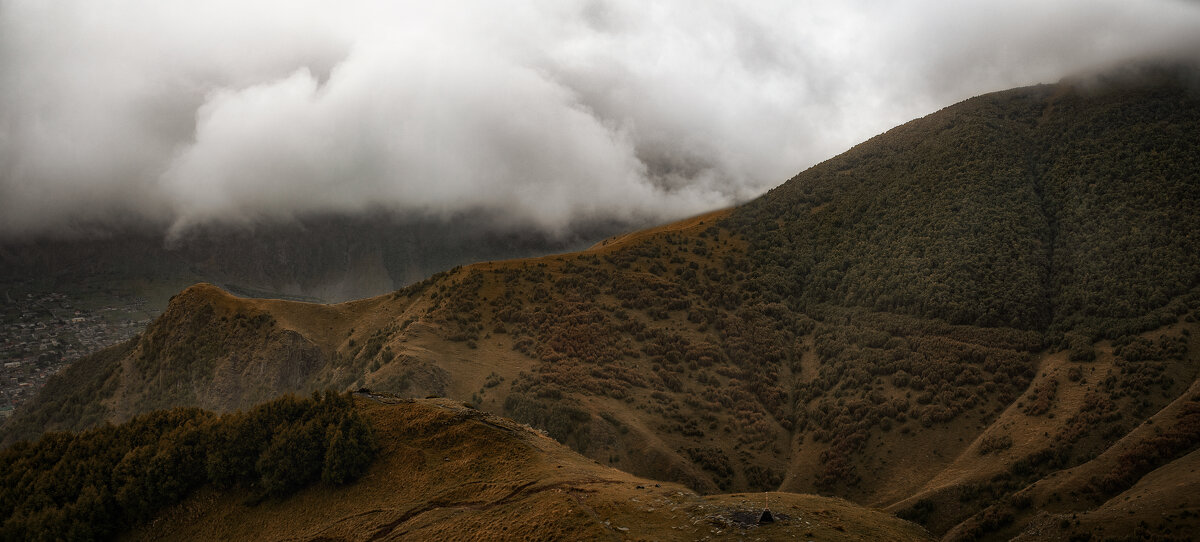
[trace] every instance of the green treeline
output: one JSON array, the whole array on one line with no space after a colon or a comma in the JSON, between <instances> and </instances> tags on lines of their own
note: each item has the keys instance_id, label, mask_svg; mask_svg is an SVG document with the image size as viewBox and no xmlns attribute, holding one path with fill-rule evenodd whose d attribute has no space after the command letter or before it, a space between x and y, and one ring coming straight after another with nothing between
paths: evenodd
<instances>
[{"instance_id":1,"label":"green treeline","mask_svg":"<svg viewBox=\"0 0 1200 542\"><path fill-rule=\"evenodd\" d=\"M341 485L361 477L376 455L376 442L370 425L355 409L351 396L328 392L305 399L287 395L244 412L219 415L197 408L179 408L152 412L118 425L110 425L76 434L50 432L35 442L20 442L0 452L0 517L7 518L0 527L0 540L81 540L109 538L122 531L149 521L164 507L180 502L196 489L209 484L219 488L245 487L261 498L284 496L318 481Z\"/></svg>"}]
</instances>

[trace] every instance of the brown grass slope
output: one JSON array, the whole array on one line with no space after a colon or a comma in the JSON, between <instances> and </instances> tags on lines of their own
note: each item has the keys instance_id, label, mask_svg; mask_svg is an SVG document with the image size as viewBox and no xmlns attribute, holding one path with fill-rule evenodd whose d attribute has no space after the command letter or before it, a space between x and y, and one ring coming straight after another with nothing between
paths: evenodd
<instances>
[{"instance_id":1,"label":"brown grass slope","mask_svg":"<svg viewBox=\"0 0 1200 542\"><path fill-rule=\"evenodd\" d=\"M54 379L39 399L5 426L7 440L126 416L170 402L225 410L243 407L275 392L367 388L416 397L443 395L535 426L594 460L641 476L676 481L702 492L781 490L835 495L896 511L949 538L1011 537L1048 505L1029 488L1061 471L1088 465L1169 405L1184 399L1200 368L1194 334L1200 310L1200 184L1194 168L1200 153L1200 94L1188 81L1193 71L1151 70L1095 82L1032 87L978 97L894 129L809 170L746 206L608 240L584 252L455 268L387 296L332 306L235 298L209 286L190 287L140 339L80 362ZM1157 460L1134 469L1107 492L1121 490L1200 447L1200 436L1182 429L1177 438L1152 440ZM1106 501L1098 496L1075 509L1101 511Z\"/></svg>"},{"instance_id":2,"label":"brown grass slope","mask_svg":"<svg viewBox=\"0 0 1200 542\"><path fill-rule=\"evenodd\" d=\"M1182 323L1139 335L1140 346L1161 345L1174 348L1176 359L1145 359L1128 345L1114 347L1107 341L1099 344L1095 361L1071 361L1062 353L1043 358L1036 378L1024 395L1011 405L948 467L906 499L888 507L953 540L1022 536L1086 540L1093 532L1097 539L1151 536L1168 539L1188 531L1200 516L1200 501L1184 498L1200 481L1196 472L1183 467L1200 444L1200 384L1195 373L1200 362L1193 333L1200 331L1194 323ZM1176 472L1175 480L1156 474L1162 471ZM1121 514L1103 513L1120 503ZM1079 518L1104 517L1105 521L1083 521ZM1130 497L1144 493L1155 498ZM1164 499L1176 499L1164 506Z\"/></svg>"},{"instance_id":3,"label":"brown grass slope","mask_svg":"<svg viewBox=\"0 0 1200 542\"><path fill-rule=\"evenodd\" d=\"M678 484L658 483L599 465L527 427L450 400L403 400L377 395L359 402L376 429L383 451L365 476L347 487L314 486L286 499L246 505L246 496L208 490L169 510L148 526L125 536L135 540L310 540L341 541L412 540L690 540L702 539L781 540L803 537L825 540L928 540L921 527L838 499L783 493L770 493L770 509L780 518L772 524L757 525L765 494L701 496Z\"/></svg>"}]
</instances>

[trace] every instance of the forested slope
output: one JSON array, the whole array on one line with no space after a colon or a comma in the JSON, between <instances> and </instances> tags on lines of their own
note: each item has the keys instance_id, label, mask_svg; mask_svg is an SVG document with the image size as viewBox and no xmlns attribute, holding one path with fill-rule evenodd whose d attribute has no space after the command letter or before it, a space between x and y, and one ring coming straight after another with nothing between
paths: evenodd
<instances>
[{"instance_id":1,"label":"forested slope","mask_svg":"<svg viewBox=\"0 0 1200 542\"><path fill-rule=\"evenodd\" d=\"M1199 185L1195 165L1200 157L1195 130L1200 121L1196 89L1186 69L1156 66L1113 73L1100 78L1012 90L978 97L889 131L803 173L734 213L735 231L749 239L765 296L800 308L825 303L942 319L954 324L1085 333L1093 338L1142 331L1170 321L1180 305L1164 311L1178 296L1191 294L1200 282Z\"/></svg>"}]
</instances>

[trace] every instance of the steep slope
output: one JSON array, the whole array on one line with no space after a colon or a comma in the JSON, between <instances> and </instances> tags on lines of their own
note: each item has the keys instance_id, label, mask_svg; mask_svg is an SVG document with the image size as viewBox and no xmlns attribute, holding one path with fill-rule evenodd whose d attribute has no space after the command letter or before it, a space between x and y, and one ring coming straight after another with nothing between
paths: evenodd
<instances>
[{"instance_id":1,"label":"steep slope","mask_svg":"<svg viewBox=\"0 0 1200 542\"><path fill-rule=\"evenodd\" d=\"M1200 118L1194 67L1151 66L1130 68L1088 80L1012 90L978 97L892 130L807 171L740 210L735 218L739 232L752 241L752 256L769 292L801 306L825 303L943 319L955 324L1114 335L1153 328L1174 318L1175 297L1192 293L1198 283L1196 205L1200 190L1194 165L1199 149L1193 132Z\"/></svg>"},{"instance_id":2,"label":"steep slope","mask_svg":"<svg viewBox=\"0 0 1200 542\"><path fill-rule=\"evenodd\" d=\"M962 537L972 531L979 531L988 518L1002 518L1019 527L1000 534L1009 535L1021 534L1037 537L1054 525L1064 538L1090 533L1103 537L1123 536L1142 539L1139 532L1167 539L1174 537L1184 538L1200 529L1200 517L1195 517L1193 497L1200 481L1196 474L1196 435L1200 435L1200 382L1193 382L1188 392L1138 426L1092 460L1038 481L1013 495L1009 502L994 504L957 527L950 534Z\"/></svg>"},{"instance_id":3,"label":"steep slope","mask_svg":"<svg viewBox=\"0 0 1200 542\"><path fill-rule=\"evenodd\" d=\"M69 414L80 410L117 419L152 405L146 386L182 390L175 400L229 409L250 404L254 392L363 387L415 396L446 395L535 426L590 457L638 475L678 481L700 491L759 490L818 491L892 509L952 538L1015 534L1037 516L989 507L995 502L1048 508L1035 485L1061 470L1086 466L1185 395L1200 369L1195 320L1200 316L1200 181L1193 166L1200 158L1200 106L1195 67L1153 66L976 97L883 134L801 174L747 206L608 240L580 253L458 267L387 296L330 307L232 298L205 286L177 297L163 322L136 342L62 373L53 389L8 425L6 439L81 422ZM218 305L277 321L270 329L243 331L206 313ZM1184 430L1161 463L1168 466L1200 445L1200 434ZM1093 499L1071 510L1103 515L1107 501ZM98 390L88 374L122 375ZM1136 468L1127 483L1136 484L1147 472ZM187 362L199 347L213 352Z\"/></svg>"}]
</instances>

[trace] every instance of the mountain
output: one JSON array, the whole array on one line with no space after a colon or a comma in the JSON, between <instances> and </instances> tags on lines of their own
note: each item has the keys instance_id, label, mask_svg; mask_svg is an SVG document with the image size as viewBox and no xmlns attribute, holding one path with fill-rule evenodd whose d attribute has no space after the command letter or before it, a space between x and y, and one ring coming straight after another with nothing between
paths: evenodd
<instances>
[{"instance_id":1,"label":"mountain","mask_svg":"<svg viewBox=\"0 0 1200 542\"><path fill-rule=\"evenodd\" d=\"M139 540L575 540L608 539L665 540L727 539L790 540L800 536L825 540L929 541L922 528L886 514L837 499L784 493L701 496L678 484L658 483L599 465L524 425L447 400L405 400L386 395L363 394L351 403L331 394L308 401L285 397L257 407L248 413L216 417L205 411L157 411L124 424L74 436L51 435L36 444L0 453L7 477L0 503L7 519L0 527L4 539L75 539L121 533L123 538ZM326 441L304 437L310 426L332 436ZM315 457L310 478L297 476L309 455ZM222 435L242 434L250 426L257 439L222 439ZM252 476L228 474L246 463ZM115 468L104 469L102 457L114 458ZM759 522L765 507L771 510L771 522ZM355 469L338 468L353 460ZM42 487L60 489L48 496ZM62 452L48 459L50 449Z\"/></svg>"},{"instance_id":2,"label":"mountain","mask_svg":"<svg viewBox=\"0 0 1200 542\"><path fill-rule=\"evenodd\" d=\"M433 272L463 263L577 249L620 229L617 223L575 224L569 233L520 232L518 227L486 212L446 218L404 218L382 211L357 215L310 216L283 223L196 226L177 236L167 237L165 224L96 225L76 228L75 236L10 237L0 233L0 369L0 421L34 397L48 377L81 356L131 338L164 310L171 296L191 284L210 281L237 295L316 302L341 301L381 294L420 280Z\"/></svg>"},{"instance_id":3,"label":"mountain","mask_svg":"<svg viewBox=\"0 0 1200 542\"><path fill-rule=\"evenodd\" d=\"M895 128L802 173L748 205L602 241L585 251L548 257L485 263L451 269L388 295L334 305L238 298L208 284L185 289L141 337L75 364L49 382L40 397L5 424L6 442L50 429L76 429L170 405L193 405L227 412L286 391L369 388L415 397L444 395L533 426L599 462L645 477L675 481L703 493L768 490L833 495L894 512L947 539L1183 536L1198 523L1196 459L1200 430L1196 423L1200 278L1200 86L1195 65L1141 64L1114 71L980 96Z\"/></svg>"}]
</instances>

